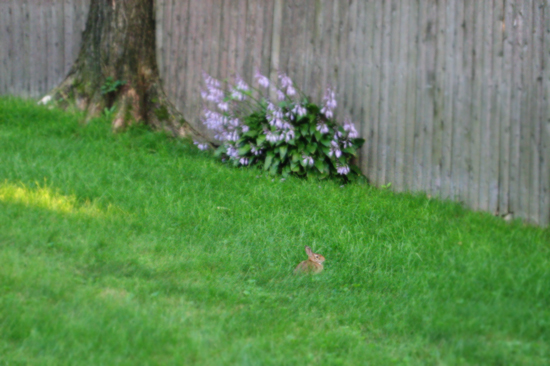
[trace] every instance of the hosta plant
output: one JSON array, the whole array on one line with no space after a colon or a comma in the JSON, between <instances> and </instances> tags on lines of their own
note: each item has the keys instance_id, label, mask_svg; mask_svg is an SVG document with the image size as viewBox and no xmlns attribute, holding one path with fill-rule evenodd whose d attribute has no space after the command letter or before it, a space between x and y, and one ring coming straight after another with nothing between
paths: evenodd
<instances>
[{"instance_id":1,"label":"hosta plant","mask_svg":"<svg viewBox=\"0 0 550 366\"><path fill-rule=\"evenodd\" d=\"M259 167L273 175L280 174L285 177L291 174L303 177L312 177L326 178L331 176L338 177L345 181L354 180L361 175L360 170L350 162L364 142L349 119L344 120L342 125L335 124L334 111L337 105L334 91L329 87L324 95L322 107L313 103L301 92L297 89L291 79L285 74L279 74L279 85L270 85L269 79L257 72L256 77L259 86L267 90L271 87L278 100L273 101L266 97L258 98L254 95L262 95L262 89L257 93L240 78L236 77L234 85L227 84L224 89L221 82L204 73L205 89L202 93L205 106L202 122L215 133L215 138L221 142L216 151L216 155L236 166L254 166ZM206 149L207 145L197 144L199 148Z\"/></svg>"}]
</instances>

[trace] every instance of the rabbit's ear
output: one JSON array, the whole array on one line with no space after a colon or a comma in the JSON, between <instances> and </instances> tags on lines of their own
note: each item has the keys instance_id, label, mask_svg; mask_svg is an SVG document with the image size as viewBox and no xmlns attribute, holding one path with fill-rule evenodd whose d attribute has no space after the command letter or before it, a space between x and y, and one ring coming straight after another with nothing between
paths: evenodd
<instances>
[{"instance_id":1,"label":"rabbit's ear","mask_svg":"<svg viewBox=\"0 0 550 366\"><path fill-rule=\"evenodd\" d=\"M313 254L312 250L308 245L307 247L306 245L305 250L308 256L309 257L313 256Z\"/></svg>"}]
</instances>

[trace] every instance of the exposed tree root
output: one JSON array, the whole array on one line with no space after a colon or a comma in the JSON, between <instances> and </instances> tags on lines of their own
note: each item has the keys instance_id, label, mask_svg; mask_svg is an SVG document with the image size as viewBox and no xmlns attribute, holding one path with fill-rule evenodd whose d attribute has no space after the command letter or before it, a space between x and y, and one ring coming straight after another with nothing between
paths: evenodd
<instances>
[{"instance_id":1,"label":"exposed tree root","mask_svg":"<svg viewBox=\"0 0 550 366\"><path fill-rule=\"evenodd\" d=\"M114 132L122 131L128 126L138 123L145 123L153 128L168 131L174 136L190 138L201 143L209 143L208 139L202 135L189 124L167 98L158 81L151 83L145 92L138 93L137 89L127 85L114 92L103 94L96 88L90 87L94 83L87 83L81 76L69 75L60 85L49 92L40 102L44 104L53 103L64 109L73 107L85 112L85 124L93 118L99 117L105 112L113 116L112 125Z\"/></svg>"}]
</instances>

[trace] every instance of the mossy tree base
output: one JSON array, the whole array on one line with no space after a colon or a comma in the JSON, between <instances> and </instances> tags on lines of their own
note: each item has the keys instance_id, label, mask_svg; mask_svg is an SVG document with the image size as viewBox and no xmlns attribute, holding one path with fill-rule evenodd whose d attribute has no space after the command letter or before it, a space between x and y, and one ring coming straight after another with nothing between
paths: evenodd
<instances>
[{"instance_id":1,"label":"mossy tree base","mask_svg":"<svg viewBox=\"0 0 550 366\"><path fill-rule=\"evenodd\" d=\"M101 114L106 110L113 116L113 129L119 130L133 123L145 123L155 128L166 129L179 136L186 136L202 141L206 140L184 120L182 116L168 100L161 85L156 61L155 28L153 0L118 1L92 0L79 55L66 79L57 87L48 93L45 100L52 100L62 107L68 107L73 105L86 112L88 120Z\"/></svg>"}]
</instances>

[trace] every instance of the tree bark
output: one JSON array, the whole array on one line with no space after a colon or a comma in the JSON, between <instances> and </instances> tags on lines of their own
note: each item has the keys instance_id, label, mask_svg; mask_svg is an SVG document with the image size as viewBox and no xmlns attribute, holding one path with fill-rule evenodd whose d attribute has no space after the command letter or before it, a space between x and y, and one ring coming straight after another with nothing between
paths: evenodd
<instances>
[{"instance_id":1,"label":"tree bark","mask_svg":"<svg viewBox=\"0 0 550 366\"><path fill-rule=\"evenodd\" d=\"M105 109L114 110L113 129L118 130L132 123L145 123L156 128L167 129L176 135L192 137L202 141L206 140L184 120L182 116L168 100L161 85L156 59L154 4L152 0L135 0L129 1L107 0L92 0L79 55L66 79L49 93L46 100L53 99L60 105L65 107L74 104L81 109L87 111L87 120L102 113Z\"/></svg>"}]
</instances>

